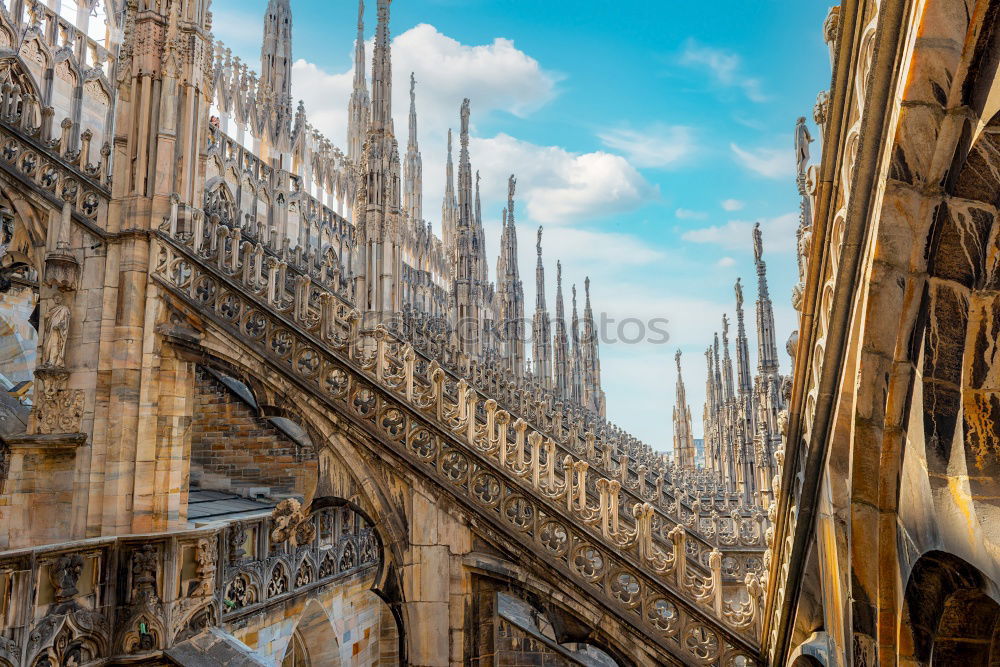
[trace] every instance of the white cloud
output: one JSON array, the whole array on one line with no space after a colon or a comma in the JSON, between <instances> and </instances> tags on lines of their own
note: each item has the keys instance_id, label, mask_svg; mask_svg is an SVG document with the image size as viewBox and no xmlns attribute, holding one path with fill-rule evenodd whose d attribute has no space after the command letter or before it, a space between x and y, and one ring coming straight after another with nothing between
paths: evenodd
<instances>
[{"instance_id":1,"label":"white cloud","mask_svg":"<svg viewBox=\"0 0 1000 667\"><path fill-rule=\"evenodd\" d=\"M543 231L544 245L549 249L546 255L563 259L570 259L576 264L601 263L605 265L611 264L619 266L642 266L664 259L664 254L649 245L631 236L624 234L578 229L569 227L549 227ZM529 248L534 255L534 248L532 243Z\"/></svg>"},{"instance_id":2,"label":"white cloud","mask_svg":"<svg viewBox=\"0 0 1000 667\"><path fill-rule=\"evenodd\" d=\"M792 150L767 148L748 150L742 148L735 143L731 143L730 147L738 163L750 170L764 177L773 179L790 178L794 173L794 158Z\"/></svg>"},{"instance_id":3,"label":"white cloud","mask_svg":"<svg viewBox=\"0 0 1000 667\"><path fill-rule=\"evenodd\" d=\"M734 199L727 199L721 202L721 207L725 210L731 212L741 210L746 204L742 201Z\"/></svg>"},{"instance_id":4,"label":"white cloud","mask_svg":"<svg viewBox=\"0 0 1000 667\"><path fill-rule=\"evenodd\" d=\"M429 155L443 159L446 132L450 126L457 130L459 109L463 98L471 98L473 121L495 112L504 112L522 117L542 107L556 95L556 86L562 75L543 70L538 61L516 48L510 39L497 38L487 45L466 45L439 32L433 25L420 24L396 36L392 42L393 78L393 113L397 136L404 148L409 106L409 78L412 71L417 79L417 104L419 137L425 161ZM311 123L338 145L343 146L346 138L347 106L353 83L353 67L343 72L329 73L312 63L300 59L293 65L293 97L304 100ZM366 41L366 74L371 62L373 42Z\"/></svg>"},{"instance_id":5,"label":"white cloud","mask_svg":"<svg viewBox=\"0 0 1000 667\"><path fill-rule=\"evenodd\" d=\"M714 244L728 250L745 250L751 247L753 221L732 220L724 225L717 225L688 231L683 234L682 239L696 243ZM791 212L772 218L760 220L762 231L765 255L769 252L789 252L794 250L796 245L796 233L800 219L797 213Z\"/></svg>"},{"instance_id":6,"label":"white cloud","mask_svg":"<svg viewBox=\"0 0 1000 667\"><path fill-rule=\"evenodd\" d=\"M762 92L760 80L745 75L742 71L742 60L739 55L731 52L702 45L692 39L687 42L680 59L681 64L689 66L697 66L708 70L714 77L719 84L728 87L737 87L742 89L747 98L755 102L763 102L769 98Z\"/></svg>"},{"instance_id":7,"label":"white cloud","mask_svg":"<svg viewBox=\"0 0 1000 667\"><path fill-rule=\"evenodd\" d=\"M600 151L581 154L571 152L556 146L539 146L502 133L492 138L473 138L470 147L474 168L480 169L483 179L484 195L498 199L501 192L505 192L507 176L512 172L518 176L520 202L524 202L530 219L542 223L562 224L629 210L657 195L656 191L625 158Z\"/></svg>"},{"instance_id":8,"label":"white cloud","mask_svg":"<svg viewBox=\"0 0 1000 667\"><path fill-rule=\"evenodd\" d=\"M488 45L467 46L439 32L432 26L422 23L398 35L392 44L394 99L393 106L396 135L404 147L408 120L410 71L414 71L417 82L418 137L423 161L425 216L436 221L444 188L444 169L447 129L457 129L462 98L470 98L473 132L470 148L473 169L481 171L484 212L501 209L506 202L506 183L510 172L519 176L518 196L532 220L543 223L565 223L633 208L657 193L626 158L601 151L580 154L555 146L540 146L503 134L490 138L475 138L475 120L497 112L525 116L553 99L560 76L543 69L536 60L516 48L511 40L498 38ZM301 59L293 67L293 94L304 100L310 121L338 146L345 146L348 102L353 83L353 70L333 74ZM458 139L455 135L455 158L457 162ZM369 63L372 44L367 44Z\"/></svg>"},{"instance_id":9,"label":"white cloud","mask_svg":"<svg viewBox=\"0 0 1000 667\"><path fill-rule=\"evenodd\" d=\"M718 267L725 268L731 267L736 265L736 261L734 258L726 256L718 260L716 264Z\"/></svg>"},{"instance_id":10,"label":"white cloud","mask_svg":"<svg viewBox=\"0 0 1000 667\"><path fill-rule=\"evenodd\" d=\"M707 213L700 211L682 208L678 208L675 212L675 216L679 219L688 220L698 220L707 219L708 215Z\"/></svg>"},{"instance_id":11,"label":"white cloud","mask_svg":"<svg viewBox=\"0 0 1000 667\"><path fill-rule=\"evenodd\" d=\"M682 126L655 125L642 131L624 128L609 130L598 135L604 145L613 150L621 152L634 164L639 167L664 167L676 164L694 152L693 132L690 127Z\"/></svg>"}]
</instances>

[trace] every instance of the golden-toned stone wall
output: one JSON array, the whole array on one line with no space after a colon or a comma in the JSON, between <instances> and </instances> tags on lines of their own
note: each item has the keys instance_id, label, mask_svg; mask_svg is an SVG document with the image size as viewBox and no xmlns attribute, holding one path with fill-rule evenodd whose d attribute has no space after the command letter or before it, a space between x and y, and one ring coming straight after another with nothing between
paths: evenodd
<instances>
[{"instance_id":1,"label":"golden-toned stone wall","mask_svg":"<svg viewBox=\"0 0 1000 667\"><path fill-rule=\"evenodd\" d=\"M294 632L299 631L307 648L312 665L347 665L368 666L393 664L393 655L382 656L381 636L384 631L382 624L391 619L383 615L384 604L370 589L373 572L369 569L358 573L346 580L319 590L309 595L269 608L262 613L253 615L228 624L227 629L243 643L280 664L288 649ZM330 634L326 635L316 626L320 620L327 622ZM321 646L317 641L321 638L335 640L335 646ZM325 618L313 619L317 604Z\"/></svg>"}]
</instances>

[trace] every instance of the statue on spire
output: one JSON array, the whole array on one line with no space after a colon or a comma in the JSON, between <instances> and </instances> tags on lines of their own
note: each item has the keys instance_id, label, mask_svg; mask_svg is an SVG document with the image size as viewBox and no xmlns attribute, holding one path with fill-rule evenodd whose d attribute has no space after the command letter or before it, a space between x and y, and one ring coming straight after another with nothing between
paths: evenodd
<instances>
[{"instance_id":1,"label":"statue on spire","mask_svg":"<svg viewBox=\"0 0 1000 667\"><path fill-rule=\"evenodd\" d=\"M810 157L810 152L809 145L813 140L807 126L805 117L799 117L795 129L795 149L797 169L797 177L804 178Z\"/></svg>"},{"instance_id":2,"label":"statue on spire","mask_svg":"<svg viewBox=\"0 0 1000 667\"><path fill-rule=\"evenodd\" d=\"M469 124L470 114L470 100L466 97L462 103L460 111L460 119L461 123L460 128L460 139L462 147L467 147L468 145Z\"/></svg>"},{"instance_id":3,"label":"statue on spire","mask_svg":"<svg viewBox=\"0 0 1000 667\"><path fill-rule=\"evenodd\" d=\"M752 234L754 251L755 263L760 264L762 257L762 235L760 229L760 223L756 222L754 225Z\"/></svg>"},{"instance_id":4,"label":"statue on spire","mask_svg":"<svg viewBox=\"0 0 1000 667\"><path fill-rule=\"evenodd\" d=\"M536 246L537 256L541 259L542 249L542 235L543 227L539 226L537 234L537 241Z\"/></svg>"}]
</instances>

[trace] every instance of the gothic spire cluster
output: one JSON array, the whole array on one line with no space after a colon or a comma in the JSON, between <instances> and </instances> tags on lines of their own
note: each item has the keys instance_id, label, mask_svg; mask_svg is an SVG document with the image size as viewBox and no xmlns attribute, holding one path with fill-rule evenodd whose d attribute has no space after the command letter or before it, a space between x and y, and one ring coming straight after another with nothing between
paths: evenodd
<instances>
[{"instance_id":1,"label":"gothic spire cluster","mask_svg":"<svg viewBox=\"0 0 1000 667\"><path fill-rule=\"evenodd\" d=\"M557 261L554 315L548 310L540 228L538 232L534 314L529 316L518 260L517 179L509 175L495 263L488 257L483 208L488 185L474 166L470 133L473 102L465 98L458 110L457 136L449 129L439 237L425 216L418 108L418 73L410 71L406 145L403 155L394 129L392 110L393 82L389 0L374 0L378 12L372 50L366 54L365 1L358 0L353 83L347 110L347 147L343 153L309 124L303 103L291 115L291 10L289 0L269 0L258 89L254 74L220 45L216 63L220 113L215 130L223 137L230 132L242 143L247 130L260 144L261 159L278 169L292 168L297 187L279 209L270 243L287 257L336 266L337 280L362 315L361 327L402 326L429 328L463 353L466 363L476 362L546 392L569 409L605 414L605 397L601 382L598 328L591 303L589 278L585 282L582 315L578 310L576 285L564 285L563 264ZM221 212L228 204L221 194L209 204ZM573 304L569 315L564 288L570 287Z\"/></svg>"},{"instance_id":2,"label":"gothic spire cluster","mask_svg":"<svg viewBox=\"0 0 1000 667\"><path fill-rule=\"evenodd\" d=\"M370 83L365 76L364 0L358 6L354 83L348 107L348 192L353 233L343 273L362 312L373 322L390 322L399 315L448 331L449 338L471 360L490 364L552 392L556 399L604 415L605 399L601 384L598 335L586 280L584 315L578 318L574 285L572 321L567 318L561 263L557 263L555 318L547 310L540 228L538 232L535 311L531 323L531 355L528 359L525 295L518 265L515 176L508 177L506 206L503 210L495 275L491 280L483 213L482 181L474 166L470 148L471 100L465 99L459 108L456 147L449 129L439 238L431 231L431 223L424 219L422 161L419 143L416 73L410 73L408 128L405 156L401 158L392 122L392 78L389 0L377 0L377 23L370 65Z\"/></svg>"},{"instance_id":3,"label":"gothic spire cluster","mask_svg":"<svg viewBox=\"0 0 1000 667\"><path fill-rule=\"evenodd\" d=\"M740 493L747 504L755 503L767 507L773 495L771 484L774 473L773 453L779 444L778 415L786 404L781 389L785 378L779 374L774 334L775 328L773 311L768 291L761 230L758 223L753 229L752 236L758 282L756 313L758 356L757 375L751 378L748 343L745 326L743 287L739 278L734 285L736 312L735 373L730 348L730 321L728 315L722 315L721 338L716 332L712 344L705 351L707 373L704 424L705 467L715 471L728 491ZM678 375L674 414L674 462L681 467L695 466L690 413L681 376L679 351L676 356Z\"/></svg>"}]
</instances>

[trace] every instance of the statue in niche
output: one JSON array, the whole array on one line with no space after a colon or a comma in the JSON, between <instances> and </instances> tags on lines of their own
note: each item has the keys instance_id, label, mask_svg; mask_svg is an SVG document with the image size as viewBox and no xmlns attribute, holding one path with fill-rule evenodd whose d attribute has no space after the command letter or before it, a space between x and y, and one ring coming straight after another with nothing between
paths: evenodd
<instances>
[{"instance_id":1,"label":"statue in niche","mask_svg":"<svg viewBox=\"0 0 1000 667\"><path fill-rule=\"evenodd\" d=\"M46 316L43 339L42 360L42 366L60 368L64 366L65 356L65 350L71 316L70 310L64 303L63 293L57 292L53 298L53 304Z\"/></svg>"}]
</instances>

